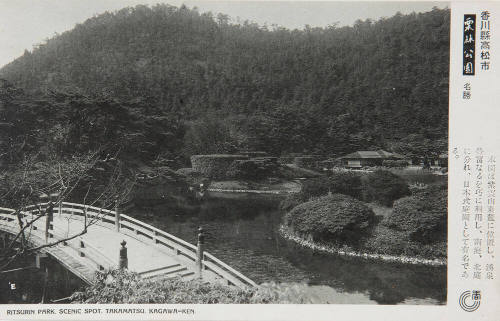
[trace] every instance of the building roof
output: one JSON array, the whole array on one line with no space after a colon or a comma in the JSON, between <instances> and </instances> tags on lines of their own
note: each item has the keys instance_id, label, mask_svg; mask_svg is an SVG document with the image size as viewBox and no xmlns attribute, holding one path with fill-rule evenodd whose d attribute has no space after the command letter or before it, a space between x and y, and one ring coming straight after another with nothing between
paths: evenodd
<instances>
[{"instance_id":1,"label":"building roof","mask_svg":"<svg viewBox=\"0 0 500 321\"><path fill-rule=\"evenodd\" d=\"M359 151L340 157L343 159L379 159L398 158L404 158L403 156L398 154L392 153L383 150L379 150L377 151Z\"/></svg>"}]
</instances>

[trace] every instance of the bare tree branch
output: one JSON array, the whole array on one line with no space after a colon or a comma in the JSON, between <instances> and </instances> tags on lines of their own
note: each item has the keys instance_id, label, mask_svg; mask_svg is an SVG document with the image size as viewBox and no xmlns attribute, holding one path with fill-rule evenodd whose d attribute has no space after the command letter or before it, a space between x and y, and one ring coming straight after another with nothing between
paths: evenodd
<instances>
[{"instance_id":1,"label":"bare tree branch","mask_svg":"<svg viewBox=\"0 0 500 321\"><path fill-rule=\"evenodd\" d=\"M21 256L34 253L46 248L52 247L64 242L74 239L87 233L89 227L102 220L105 214L101 209L97 215L88 215L87 202L91 207L99 204L98 208L108 208L116 204L120 205L128 199L135 183L135 175L128 175L124 172L124 168L116 153L112 159L108 157L104 160L98 159L102 149L82 156L75 156L71 159L62 161L52 160L48 163L36 163L37 155L26 156L19 171L11 174L11 187L3 195L13 200L18 204L15 213L19 227L19 231L11 241L6 250L11 254L0 260L2 270ZM55 204L60 204L65 200L71 197L76 189L81 189L83 181L86 185L83 198L84 212L83 226L80 231L70 235L70 221L73 217L73 214L67 216L68 223L65 236L53 242L35 246L31 239L34 224L43 217L47 217L47 205L43 205L39 200L40 195L46 195ZM95 183L87 181L93 175L89 172L95 169L97 164L103 162L109 167L107 171L109 178L103 188L95 189ZM24 211L31 204L30 212L31 217ZM20 240L20 247L14 247ZM90 202L91 193L93 196ZM50 213L53 215L53 208ZM53 196L57 193L57 197Z\"/></svg>"}]
</instances>

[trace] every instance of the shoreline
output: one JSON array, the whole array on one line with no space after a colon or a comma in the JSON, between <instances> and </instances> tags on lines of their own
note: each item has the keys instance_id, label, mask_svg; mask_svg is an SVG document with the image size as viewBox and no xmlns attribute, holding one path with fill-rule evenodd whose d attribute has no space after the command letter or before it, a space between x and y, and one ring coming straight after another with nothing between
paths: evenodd
<instances>
[{"instance_id":1,"label":"shoreline","mask_svg":"<svg viewBox=\"0 0 500 321\"><path fill-rule=\"evenodd\" d=\"M263 182L255 182L240 180L231 180L229 181L212 181L207 187L207 192L232 193L264 194L281 195L288 195L299 192L301 189L301 184L295 181L283 181L271 183Z\"/></svg>"},{"instance_id":2,"label":"shoreline","mask_svg":"<svg viewBox=\"0 0 500 321\"><path fill-rule=\"evenodd\" d=\"M228 189L212 188L208 188L207 191L210 192L232 193L243 193L264 194L292 194L297 193L294 191L272 190L257 190L237 189Z\"/></svg>"},{"instance_id":3,"label":"shoreline","mask_svg":"<svg viewBox=\"0 0 500 321\"><path fill-rule=\"evenodd\" d=\"M362 253L354 251L346 251L330 245L322 244L309 241L291 233L282 223L279 228L279 232L281 236L288 240L290 240L300 245L314 250L318 250L322 252L344 256L355 257L374 260L379 260L387 262L394 262L408 264L435 266L447 266L446 259L425 259L400 255L379 254L373 253Z\"/></svg>"}]
</instances>

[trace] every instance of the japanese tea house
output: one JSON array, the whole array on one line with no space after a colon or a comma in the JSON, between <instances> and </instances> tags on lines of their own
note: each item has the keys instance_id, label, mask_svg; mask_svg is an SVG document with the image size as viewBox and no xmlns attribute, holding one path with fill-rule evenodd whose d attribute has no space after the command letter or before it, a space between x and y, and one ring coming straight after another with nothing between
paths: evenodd
<instances>
[{"instance_id":1,"label":"japanese tea house","mask_svg":"<svg viewBox=\"0 0 500 321\"><path fill-rule=\"evenodd\" d=\"M354 168L360 168L366 166L381 166L384 160L399 160L405 158L401 155L389 152L382 150L376 151L359 151L340 157L340 159L345 167Z\"/></svg>"}]
</instances>

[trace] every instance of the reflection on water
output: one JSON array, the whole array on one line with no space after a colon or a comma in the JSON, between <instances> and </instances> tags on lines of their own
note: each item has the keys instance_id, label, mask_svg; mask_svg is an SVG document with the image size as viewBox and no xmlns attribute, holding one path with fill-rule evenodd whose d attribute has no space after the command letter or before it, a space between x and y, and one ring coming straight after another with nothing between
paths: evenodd
<instances>
[{"instance_id":1,"label":"reflection on water","mask_svg":"<svg viewBox=\"0 0 500 321\"><path fill-rule=\"evenodd\" d=\"M214 194L200 203L175 203L169 202L152 207L136 209L132 215L192 243L196 243L196 229L200 224L205 229L207 250L259 283L268 282L292 283L302 288L302 292L307 294L310 302L319 303L364 303L371 302L381 304L446 304L446 267L431 267L369 261L356 258L349 258L320 253L299 246L294 242L283 239L278 232L282 214L278 209L280 199L275 196L228 194Z\"/></svg>"},{"instance_id":2,"label":"reflection on water","mask_svg":"<svg viewBox=\"0 0 500 321\"><path fill-rule=\"evenodd\" d=\"M405 169L398 169L396 168L390 169L391 172L403 178L411 184L416 183L432 184L440 182L447 182L447 175L439 175L439 172L434 171L417 167L410 167Z\"/></svg>"}]
</instances>

